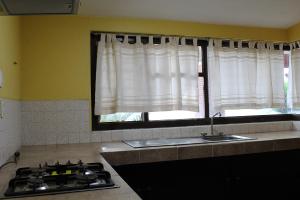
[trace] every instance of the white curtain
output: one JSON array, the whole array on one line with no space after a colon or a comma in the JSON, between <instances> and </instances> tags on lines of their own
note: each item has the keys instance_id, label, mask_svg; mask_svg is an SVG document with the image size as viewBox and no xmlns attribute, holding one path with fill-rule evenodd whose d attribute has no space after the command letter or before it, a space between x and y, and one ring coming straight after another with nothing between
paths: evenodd
<instances>
[{"instance_id":1,"label":"white curtain","mask_svg":"<svg viewBox=\"0 0 300 200\"><path fill-rule=\"evenodd\" d=\"M173 37L169 37L169 42L167 42L165 37L161 37L161 44L153 44L153 37L149 36L149 43L144 45L141 41L141 36L136 36L136 43L130 45L128 41L128 36L125 35L123 42L118 41L115 35L107 34L101 34L101 39L98 44L95 96L95 115L108 114L118 112L142 112L159 111L182 110L199 111L198 78L198 55L197 39L193 40L194 45L186 45L184 37L181 40L181 45L179 45L179 38Z\"/></svg>"},{"instance_id":2,"label":"white curtain","mask_svg":"<svg viewBox=\"0 0 300 200\"><path fill-rule=\"evenodd\" d=\"M288 104L290 108L293 108L300 107L300 62L300 49L296 49L296 45L297 44L293 43L289 46L291 46L291 63L289 71L289 78L288 97ZM299 41L298 44L300 45Z\"/></svg>"},{"instance_id":3,"label":"white curtain","mask_svg":"<svg viewBox=\"0 0 300 200\"><path fill-rule=\"evenodd\" d=\"M224 112L227 109L240 109L245 108L249 109L258 108L274 108L283 107L285 98L284 93L284 53L282 49L282 45L280 45L280 50L274 50L274 44L257 43L257 48L254 48L256 43L251 41L249 44L249 48L242 48L242 42L238 40L238 48L234 48L234 41L230 41L230 47L222 47L222 40L210 40L208 48L208 65L210 108L210 115L218 111Z\"/></svg>"}]
</instances>

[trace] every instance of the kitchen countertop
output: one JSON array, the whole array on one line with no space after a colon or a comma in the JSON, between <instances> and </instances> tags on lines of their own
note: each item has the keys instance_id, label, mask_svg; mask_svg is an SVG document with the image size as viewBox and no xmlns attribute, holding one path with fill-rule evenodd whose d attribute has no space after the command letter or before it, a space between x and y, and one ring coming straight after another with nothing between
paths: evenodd
<instances>
[{"instance_id":1,"label":"kitchen countertop","mask_svg":"<svg viewBox=\"0 0 300 200\"><path fill-rule=\"evenodd\" d=\"M268 152L285 150L300 149L300 131L282 131L278 132L255 133L249 134L238 134L238 135L251 137L257 139L253 140L235 141L228 142L193 144L189 145L167 146L156 147L138 148L133 148L124 143L105 143L101 145L100 152L109 163L116 166L120 165L144 163L180 160L201 158L226 156L246 154Z\"/></svg>"},{"instance_id":2,"label":"kitchen countertop","mask_svg":"<svg viewBox=\"0 0 300 200\"><path fill-rule=\"evenodd\" d=\"M0 170L0 190L2 195L5 191L9 181L14 175L17 168L24 167L37 167L41 163L47 162L49 164L54 164L57 160L61 163L65 163L69 160L72 162L76 163L80 160L86 163L89 162L100 162L104 165L104 169L110 172L113 180L120 187L118 188L107 189L79 192L51 195L39 196L34 197L18 198L16 199L35 200L74 200L78 199L83 200L93 200L97 199L102 200L119 200L123 199L130 200L137 200L141 199L130 187L115 171L106 161L99 153L99 147L102 145L99 143L92 143L88 144L76 144L56 145L34 146L23 146L20 151L21 154L20 159L17 165L13 164L9 164Z\"/></svg>"},{"instance_id":3,"label":"kitchen countertop","mask_svg":"<svg viewBox=\"0 0 300 200\"><path fill-rule=\"evenodd\" d=\"M65 163L69 160L72 162L78 162L79 159L85 162L100 162L104 164L104 168L111 173L113 179L120 188L70 193L54 195L20 198L18 199L35 200L83 199L88 200L88 199L115 200L120 199L135 200L140 198L133 190L116 172L110 165L119 165L140 163L155 162L190 159L196 158L213 157L235 155L285 150L300 149L300 131L286 131L282 132L257 133L253 134L239 134L244 136L255 137L257 140L237 141L231 142L213 143L186 145L143 148L135 149L121 142L109 143L70 144L60 145L24 146L20 149L21 156L17 165L9 164L0 170L0 189L1 195L6 189L9 179L13 177L17 168L24 167L36 167L38 164L46 162L50 164L56 162Z\"/></svg>"}]
</instances>

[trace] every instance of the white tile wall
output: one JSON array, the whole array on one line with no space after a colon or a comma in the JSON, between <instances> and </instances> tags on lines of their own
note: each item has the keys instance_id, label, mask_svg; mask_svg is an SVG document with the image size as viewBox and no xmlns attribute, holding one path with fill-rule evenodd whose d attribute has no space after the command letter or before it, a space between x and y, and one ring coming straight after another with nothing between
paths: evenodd
<instances>
[{"instance_id":1,"label":"white tile wall","mask_svg":"<svg viewBox=\"0 0 300 200\"><path fill-rule=\"evenodd\" d=\"M293 129L299 131L300 129L300 121L294 121L293 124Z\"/></svg>"},{"instance_id":2,"label":"white tile wall","mask_svg":"<svg viewBox=\"0 0 300 200\"><path fill-rule=\"evenodd\" d=\"M22 102L22 143L25 145L60 144L75 143L104 142L139 139L166 138L199 136L201 132L210 132L210 125L200 126L183 127L169 128L139 129L104 131L98 131L92 132L91 129L89 100L74 100L72 101L26 101ZM293 122L289 121L283 121L281 122L249 123L247 124L237 124L215 125L215 128L227 134L249 133L273 131L293 130Z\"/></svg>"},{"instance_id":3,"label":"white tile wall","mask_svg":"<svg viewBox=\"0 0 300 200\"><path fill-rule=\"evenodd\" d=\"M21 142L21 105L19 101L1 99L2 102L3 118L0 118L0 165L1 165L5 162L20 148Z\"/></svg>"},{"instance_id":4,"label":"white tile wall","mask_svg":"<svg viewBox=\"0 0 300 200\"><path fill-rule=\"evenodd\" d=\"M22 102L21 110L22 112L22 143L25 145L33 145L56 144L81 143L90 143L92 138L95 141L100 141L98 135L91 134L89 109L89 101L77 100L71 101L26 101Z\"/></svg>"}]
</instances>

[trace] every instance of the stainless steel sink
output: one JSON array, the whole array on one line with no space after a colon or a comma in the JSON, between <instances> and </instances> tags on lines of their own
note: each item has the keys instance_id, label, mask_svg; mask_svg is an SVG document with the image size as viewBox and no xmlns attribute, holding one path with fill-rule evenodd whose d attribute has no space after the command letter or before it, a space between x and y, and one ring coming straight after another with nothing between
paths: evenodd
<instances>
[{"instance_id":1,"label":"stainless steel sink","mask_svg":"<svg viewBox=\"0 0 300 200\"><path fill-rule=\"evenodd\" d=\"M171 138L159 139L141 140L130 140L122 141L129 145L135 148L150 147L167 146L180 145L197 144L206 142L201 138L199 137L192 137L190 138Z\"/></svg>"},{"instance_id":2,"label":"stainless steel sink","mask_svg":"<svg viewBox=\"0 0 300 200\"><path fill-rule=\"evenodd\" d=\"M252 140L256 138L245 137L247 136L231 135L207 135L205 136L201 136L202 139L209 142L222 142L235 141L248 140Z\"/></svg>"},{"instance_id":3,"label":"stainless steel sink","mask_svg":"<svg viewBox=\"0 0 300 200\"><path fill-rule=\"evenodd\" d=\"M232 135L216 135L212 136L210 135L208 136L193 137L179 138L154 139L148 140L128 140L122 141L125 143L135 148L152 147L165 146L182 145L197 144L201 144L219 142L239 141L246 140L252 140L256 138L244 137L246 136Z\"/></svg>"}]
</instances>

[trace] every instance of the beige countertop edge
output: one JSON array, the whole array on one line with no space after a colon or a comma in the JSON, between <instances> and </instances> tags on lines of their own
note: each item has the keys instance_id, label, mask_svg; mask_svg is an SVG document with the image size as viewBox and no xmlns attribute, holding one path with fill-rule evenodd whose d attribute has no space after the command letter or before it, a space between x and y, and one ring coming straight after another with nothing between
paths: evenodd
<instances>
[{"instance_id":1,"label":"beige countertop edge","mask_svg":"<svg viewBox=\"0 0 300 200\"><path fill-rule=\"evenodd\" d=\"M54 164L57 160L61 163L65 163L69 160L74 163L79 162L77 161L81 160L86 163L89 162L100 162L104 165L104 169L110 172L113 180L119 187L117 188L98 190L78 192L69 193L52 195L48 195L31 197L18 198L16 199L33 200L92 200L96 199L103 200L121 199L128 200L139 200L141 199L135 192L118 174L104 158L100 155L99 150L100 143L92 143L90 144L82 144L60 145L31 146L23 146L20 151L21 155L20 159L17 165L11 164L6 166L0 170L0 197L2 197L7 187L9 180L14 177L15 172L17 168L24 167L37 167L39 163L47 162L49 164Z\"/></svg>"},{"instance_id":2,"label":"beige countertop edge","mask_svg":"<svg viewBox=\"0 0 300 200\"><path fill-rule=\"evenodd\" d=\"M255 133L247 134L238 134L244 136L248 136L257 139L253 140L238 141L215 143L196 144L188 145L169 146L142 148L133 148L126 144L121 142L109 143L102 143L99 151L111 165L119 166L120 165L144 163L178 160L180 160L213 157L257 153L277 151L285 150L300 149L300 131L282 131L278 132Z\"/></svg>"},{"instance_id":3,"label":"beige countertop edge","mask_svg":"<svg viewBox=\"0 0 300 200\"><path fill-rule=\"evenodd\" d=\"M17 199L34 200L42 200L83 199L87 200L92 199L99 199L103 200L116 199L124 199L135 200L140 198L133 190L118 174L111 165L131 164L138 163L156 162L174 160L179 160L217 156L234 155L248 153L254 153L293 149L300 148L300 131L284 131L282 132L256 133L254 134L239 134L257 138L255 140L235 142L200 144L175 146L170 146L135 149L121 142L103 143L73 144L42 145L36 146L22 146L20 159L17 165L8 165L0 170L0 191L2 195L7 187L8 182L14 175L17 168L24 167L36 167L38 164L46 162L49 164L55 163L57 161L64 163L68 161L75 162L81 160L84 162L102 162L105 169L111 173L113 179L120 188L71 193L21 198Z\"/></svg>"}]
</instances>

